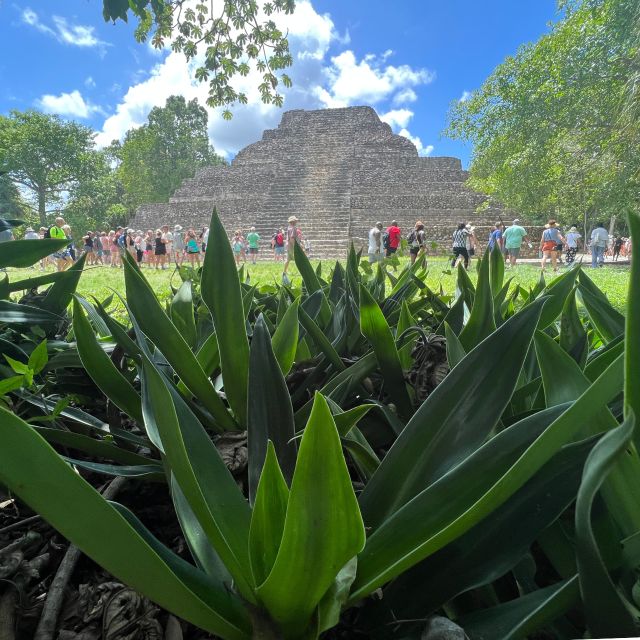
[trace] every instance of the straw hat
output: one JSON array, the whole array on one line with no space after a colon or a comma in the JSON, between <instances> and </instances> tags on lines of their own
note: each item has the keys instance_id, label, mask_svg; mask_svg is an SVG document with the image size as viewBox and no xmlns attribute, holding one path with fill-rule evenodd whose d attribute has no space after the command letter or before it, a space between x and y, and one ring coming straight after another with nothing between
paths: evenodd
<instances>
[{"instance_id":1,"label":"straw hat","mask_svg":"<svg viewBox=\"0 0 640 640\"><path fill-rule=\"evenodd\" d=\"M298 222L299 220L295 215L288 217L288 222L290 223L294 222Z\"/></svg>"}]
</instances>

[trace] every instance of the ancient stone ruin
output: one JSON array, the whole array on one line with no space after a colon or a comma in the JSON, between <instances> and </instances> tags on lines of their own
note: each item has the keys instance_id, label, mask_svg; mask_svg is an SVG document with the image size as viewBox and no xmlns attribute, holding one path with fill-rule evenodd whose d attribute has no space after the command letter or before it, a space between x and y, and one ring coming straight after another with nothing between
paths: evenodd
<instances>
[{"instance_id":1,"label":"ancient stone ruin","mask_svg":"<svg viewBox=\"0 0 640 640\"><path fill-rule=\"evenodd\" d=\"M504 212L496 207L488 208L480 215L475 211L487 198L465 187L468 172L462 171L461 160L451 157L420 157L415 147L407 138L394 134L370 106L309 111L299 110L285 112L277 129L265 131L261 140L241 150L230 165L201 169L194 178L185 180L168 203L142 205L131 224L138 229L156 228L164 223L200 228L209 223L212 207L216 207L229 234L238 229L246 231L254 225L264 241L265 250L274 231L285 226L289 216L297 215L305 238L309 238L314 257L343 257L351 241L362 247L372 225L379 220L386 226L395 218L406 235L418 219L424 222L428 239L442 252L450 251L452 230L459 221L470 221L476 226L478 239L484 245L491 226Z\"/></svg>"}]
</instances>

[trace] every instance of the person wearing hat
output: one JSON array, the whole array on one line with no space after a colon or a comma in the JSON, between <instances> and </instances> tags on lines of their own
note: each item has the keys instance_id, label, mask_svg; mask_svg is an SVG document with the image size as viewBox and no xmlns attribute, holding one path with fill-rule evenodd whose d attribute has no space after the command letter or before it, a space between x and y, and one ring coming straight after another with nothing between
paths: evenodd
<instances>
[{"instance_id":1,"label":"person wearing hat","mask_svg":"<svg viewBox=\"0 0 640 640\"><path fill-rule=\"evenodd\" d=\"M294 247L297 242L303 249L303 236L301 231L296 224L300 221L296 216L290 216L288 219L288 227L286 231L286 237L287 257L284 265L283 274L283 280L285 283L289 280L286 275L290 261L294 260Z\"/></svg>"},{"instance_id":2,"label":"person wearing hat","mask_svg":"<svg viewBox=\"0 0 640 640\"><path fill-rule=\"evenodd\" d=\"M246 239L248 244L248 248L250 260L251 264L256 264L259 248L260 237L256 230L255 226L252 226L249 233Z\"/></svg>"},{"instance_id":3,"label":"person wearing hat","mask_svg":"<svg viewBox=\"0 0 640 640\"><path fill-rule=\"evenodd\" d=\"M39 239L39 234L30 226L26 228L25 233L24 239L29 240Z\"/></svg>"},{"instance_id":4,"label":"person wearing hat","mask_svg":"<svg viewBox=\"0 0 640 640\"><path fill-rule=\"evenodd\" d=\"M475 235L475 228L469 223L465 224L465 228L468 232L468 235L466 237L466 246L469 257L473 257L475 254L475 250L477 246L477 239Z\"/></svg>"},{"instance_id":5,"label":"person wearing hat","mask_svg":"<svg viewBox=\"0 0 640 640\"><path fill-rule=\"evenodd\" d=\"M381 261L383 259L382 232L383 226L382 222L378 222L369 230L368 241L368 255L369 263L373 263Z\"/></svg>"},{"instance_id":6,"label":"person wearing hat","mask_svg":"<svg viewBox=\"0 0 640 640\"><path fill-rule=\"evenodd\" d=\"M567 265L571 265L575 261L575 257L578 249L578 243L582 236L578 231L576 226L574 224L569 230L566 235L566 253Z\"/></svg>"},{"instance_id":7,"label":"person wearing hat","mask_svg":"<svg viewBox=\"0 0 640 640\"><path fill-rule=\"evenodd\" d=\"M530 248L531 246L526 230L519 224L520 220L516 218L509 227L506 228L503 235L504 241L505 255L509 257L509 262L511 267L515 267L520 253L521 246L523 241L527 241Z\"/></svg>"},{"instance_id":8,"label":"person wearing hat","mask_svg":"<svg viewBox=\"0 0 640 640\"><path fill-rule=\"evenodd\" d=\"M539 248L542 255L541 260L541 270L545 271L546 260L550 259L554 273L557 272L558 246L564 244L565 240L559 230L555 219L550 219L546 225L541 237Z\"/></svg>"},{"instance_id":9,"label":"person wearing hat","mask_svg":"<svg viewBox=\"0 0 640 640\"><path fill-rule=\"evenodd\" d=\"M181 225L175 223L174 227L173 238L173 258L176 264L179 266L181 265L184 259L185 253L185 236L182 232L183 229Z\"/></svg>"}]
</instances>

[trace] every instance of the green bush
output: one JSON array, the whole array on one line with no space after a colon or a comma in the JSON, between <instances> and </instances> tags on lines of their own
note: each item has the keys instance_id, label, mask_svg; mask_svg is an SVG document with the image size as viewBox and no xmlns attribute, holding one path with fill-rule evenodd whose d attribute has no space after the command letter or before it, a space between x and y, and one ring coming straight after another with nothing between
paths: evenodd
<instances>
[{"instance_id":1,"label":"green bush","mask_svg":"<svg viewBox=\"0 0 640 640\"><path fill-rule=\"evenodd\" d=\"M383 264L371 269L352 248L344 268L339 262L325 278L296 247L295 260L303 280L301 289L278 285L252 286L236 268L226 234L215 212L202 274L189 273L164 307L132 259L125 258L126 305L130 326L114 320L105 304L74 296L72 329L50 334L48 362L17 388L3 390L7 409L0 409L0 480L79 548L118 578L180 617L222 638L313 638L337 626L352 636L420 638L428 618L445 613L473 638L522 638L547 627L558 637L637 635L635 570L640 563L640 464L634 436L634 411L640 410L639 336L640 304L638 264L633 266L625 337L625 320L579 267L527 291L506 280L500 253L486 254L479 264L476 287L460 267L455 297L428 289L424 257L397 273ZM193 563L186 562L160 543L126 507L107 501L76 471L82 469L167 483ZM240 487L215 446L219 433L247 431L248 467ZM3 353L17 346L26 357L12 360L29 365L22 318L11 316L29 305L5 302ZM69 370L88 374L90 380L70 394ZM62 458L51 445L77 451L76 458ZM639 221L629 221L639 239Z\"/></svg>"}]
</instances>

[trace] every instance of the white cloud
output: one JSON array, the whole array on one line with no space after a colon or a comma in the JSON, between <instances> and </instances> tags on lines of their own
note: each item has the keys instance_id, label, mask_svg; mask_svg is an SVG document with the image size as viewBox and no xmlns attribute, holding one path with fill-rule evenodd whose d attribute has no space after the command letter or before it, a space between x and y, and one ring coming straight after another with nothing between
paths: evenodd
<instances>
[{"instance_id":1,"label":"white cloud","mask_svg":"<svg viewBox=\"0 0 640 640\"><path fill-rule=\"evenodd\" d=\"M405 91L409 88L430 83L436 75L425 69L415 69L407 65L396 66L384 64L390 52L378 57L370 53L358 62L352 50L347 50L331 58L331 64L326 70L329 88L319 87L317 94L321 102L328 107L341 107L365 103L375 104L387 99L400 90Z\"/></svg>"},{"instance_id":2,"label":"white cloud","mask_svg":"<svg viewBox=\"0 0 640 640\"><path fill-rule=\"evenodd\" d=\"M78 90L74 90L69 93L62 93L57 96L50 94L45 94L38 100L38 104L45 112L84 119L89 117L94 113L104 113L102 109L98 106L86 101Z\"/></svg>"},{"instance_id":3,"label":"white cloud","mask_svg":"<svg viewBox=\"0 0 640 640\"><path fill-rule=\"evenodd\" d=\"M97 48L104 51L104 47L109 44L101 40L96 36L94 27L90 26L69 23L66 18L54 15L52 17L53 27L44 23L36 12L28 7L22 11L21 18L24 23L36 29L41 32L51 36L63 44L87 48Z\"/></svg>"},{"instance_id":4,"label":"white cloud","mask_svg":"<svg viewBox=\"0 0 640 640\"><path fill-rule=\"evenodd\" d=\"M462 94L460 98L459 97L459 102L466 102L471 96L471 92L465 90Z\"/></svg>"},{"instance_id":5,"label":"white cloud","mask_svg":"<svg viewBox=\"0 0 640 640\"><path fill-rule=\"evenodd\" d=\"M434 149L434 145L430 145L424 146L421 140L418 136L413 136L405 127L398 132L398 134L405 137L411 141L415 146L420 156L430 156Z\"/></svg>"},{"instance_id":6,"label":"white cloud","mask_svg":"<svg viewBox=\"0 0 640 640\"><path fill-rule=\"evenodd\" d=\"M234 79L234 88L247 94L249 104L233 106L233 120L225 121L221 118L222 108L208 109L210 139L218 152L229 157L245 146L260 139L263 130L277 127L283 110L310 109L357 104L402 104L413 101L417 98L411 87L427 84L433 80L434 74L424 69L415 69L407 65L392 66L385 63L393 52L387 51L380 55L370 54L359 60L352 51L346 50L329 59L331 46L339 50L349 43L339 34L329 14L318 13L309 0L298 0L294 14L277 17L278 28L287 33L294 64L287 72L293 80L293 87L284 91L285 103L283 108L262 104L257 87L262 77L254 68L247 77ZM122 139L127 130L145 123L150 108L163 105L171 94L183 95L187 101L196 98L204 107L209 85L195 81L194 72L199 59L187 63L182 55L165 49L160 60L151 69L147 78L130 86L111 116L106 119L96 141L98 145L106 146L114 139ZM413 112L399 108L387 111L386 118L394 128L406 129ZM420 145L421 153L426 149Z\"/></svg>"},{"instance_id":7,"label":"white cloud","mask_svg":"<svg viewBox=\"0 0 640 640\"><path fill-rule=\"evenodd\" d=\"M394 130L398 128L405 129L414 114L411 110L405 109L395 109L381 115L380 119L384 122L388 123Z\"/></svg>"},{"instance_id":8,"label":"white cloud","mask_svg":"<svg viewBox=\"0 0 640 640\"><path fill-rule=\"evenodd\" d=\"M96 83L92 76L88 76L85 80L84 82L85 86L92 88L96 87Z\"/></svg>"}]
</instances>

